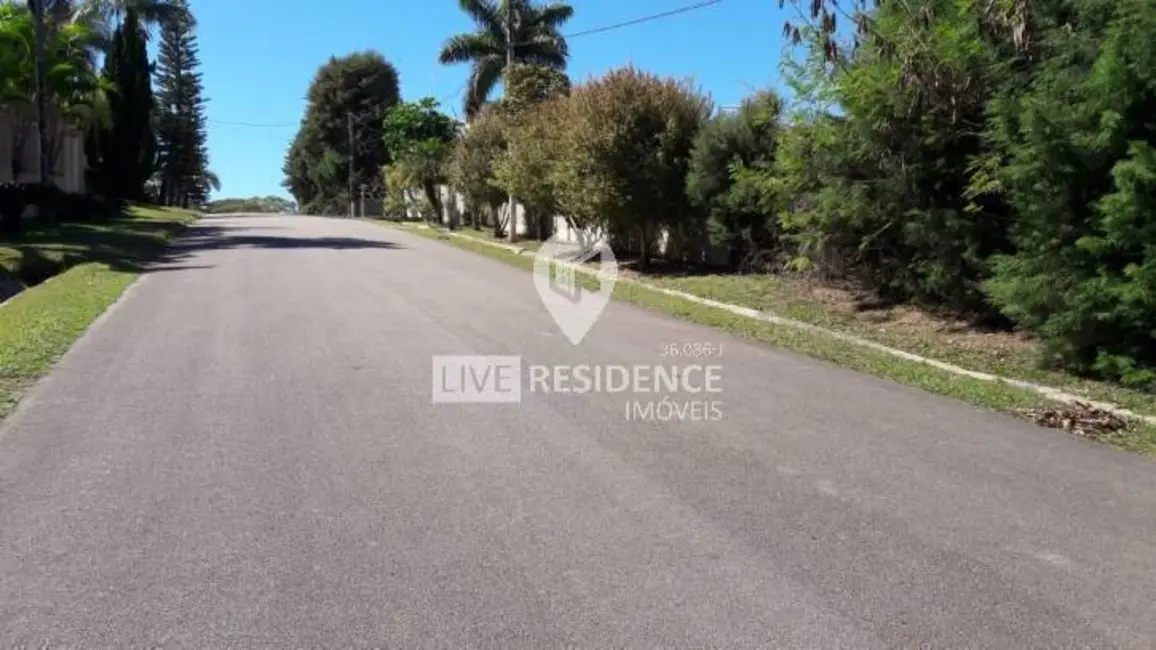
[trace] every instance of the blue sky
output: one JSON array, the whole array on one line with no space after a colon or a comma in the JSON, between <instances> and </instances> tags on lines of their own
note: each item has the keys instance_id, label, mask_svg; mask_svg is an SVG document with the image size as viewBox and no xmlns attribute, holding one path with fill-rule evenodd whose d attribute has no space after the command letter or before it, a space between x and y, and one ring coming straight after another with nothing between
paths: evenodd
<instances>
[{"instance_id":1,"label":"blue sky","mask_svg":"<svg viewBox=\"0 0 1156 650\"><path fill-rule=\"evenodd\" d=\"M304 96L314 71L331 56L366 49L377 49L398 68L402 96L406 101L434 95L449 112L460 110L460 91L468 73L466 66L442 66L437 63L438 50L448 36L472 28L453 0L192 0L198 31L207 108L211 165L223 181L219 196L237 197L272 194L288 196L280 185L282 159L304 109ZM628 63L660 74L692 79L720 105L734 105L755 89L779 85L783 19L794 14L790 6L780 11L777 0L724 0L718 4L679 15L571 40L570 76L576 83ZM571 0L576 14L563 31L573 33L685 6L693 0Z\"/></svg>"}]
</instances>

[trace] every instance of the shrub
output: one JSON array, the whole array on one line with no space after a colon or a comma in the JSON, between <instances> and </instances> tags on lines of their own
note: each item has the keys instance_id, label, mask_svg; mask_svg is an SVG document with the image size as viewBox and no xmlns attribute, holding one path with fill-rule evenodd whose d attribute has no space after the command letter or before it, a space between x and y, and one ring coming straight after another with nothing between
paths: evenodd
<instances>
[{"instance_id":1,"label":"shrub","mask_svg":"<svg viewBox=\"0 0 1156 650\"><path fill-rule=\"evenodd\" d=\"M495 165L507 145L503 121L492 106L485 106L469 122L464 132L454 144L447 165L447 175L450 184L464 196L476 225L479 210L485 208L493 214L506 199L504 191L495 181ZM500 223L495 219L495 234L500 234Z\"/></svg>"},{"instance_id":2,"label":"shrub","mask_svg":"<svg viewBox=\"0 0 1156 650\"><path fill-rule=\"evenodd\" d=\"M28 206L32 204L34 198L31 187L27 184L13 183L2 183L0 187L0 236L9 237L14 237L19 235L22 229L23 216Z\"/></svg>"},{"instance_id":3,"label":"shrub","mask_svg":"<svg viewBox=\"0 0 1156 650\"><path fill-rule=\"evenodd\" d=\"M711 112L711 101L684 82L666 79L629 67L615 71L576 88L566 103L564 118L557 124L558 140L557 168L553 177L562 211L587 224L604 224L610 231L637 236L641 266L647 266L659 228L676 226L689 218L691 210L684 186L694 137Z\"/></svg>"},{"instance_id":4,"label":"shrub","mask_svg":"<svg viewBox=\"0 0 1156 650\"><path fill-rule=\"evenodd\" d=\"M565 73L543 66L520 63L515 63L506 73L504 97L498 103L499 109L506 115L517 115L529 110L548 100L568 96L571 91L571 83Z\"/></svg>"},{"instance_id":5,"label":"shrub","mask_svg":"<svg viewBox=\"0 0 1156 650\"><path fill-rule=\"evenodd\" d=\"M751 172L764 172L769 170L774 160L779 117L782 109L781 100L773 92L763 92L745 100L736 114L720 114L706 123L696 137L687 178L687 193L692 203L706 220L711 243L728 248L729 266L736 268L744 256L777 244L778 223L773 197Z\"/></svg>"},{"instance_id":6,"label":"shrub","mask_svg":"<svg viewBox=\"0 0 1156 650\"><path fill-rule=\"evenodd\" d=\"M808 101L800 102L799 129L785 156L803 156L785 162L784 168L799 176L781 178L782 185L804 191L790 193L792 235L808 243L809 251L839 252L864 285L889 299L910 299L970 314L992 313L980 283L990 275L989 256L1009 251L1009 209L988 191L969 195L970 177L976 162L991 152L982 134L990 97L1004 78L997 50L986 40L975 3L955 3L944 0L922 0L914 4L883 4L871 16L871 27L854 53L832 66L819 42L812 43L811 56L796 67L795 84L808 89Z\"/></svg>"},{"instance_id":7,"label":"shrub","mask_svg":"<svg viewBox=\"0 0 1156 650\"><path fill-rule=\"evenodd\" d=\"M424 192L426 199L435 210L440 212L441 202L436 186L444 181L445 164L457 131L457 123L448 116L438 111L438 103L432 98L427 97L417 102L404 102L391 107L384 118L383 140L393 159L392 167L406 167L413 178L413 183Z\"/></svg>"},{"instance_id":8,"label":"shrub","mask_svg":"<svg viewBox=\"0 0 1156 650\"><path fill-rule=\"evenodd\" d=\"M1070 368L1144 387L1156 383L1156 146L1156 126L1150 118L1156 106L1156 46L1150 36L1156 28L1156 3L1152 0L1123 0L1105 6L1110 12L1085 15L1072 32L1058 26L1048 56L1030 87L994 105L996 135L1010 155L998 176L1019 216L1016 232L1017 252L996 259L994 277L985 285L995 304L1022 327L1038 334L1049 352Z\"/></svg>"},{"instance_id":9,"label":"shrub","mask_svg":"<svg viewBox=\"0 0 1156 650\"><path fill-rule=\"evenodd\" d=\"M498 160L494 169L495 182L518 200L524 208L530 235L543 240L551 235L547 219L558 211L557 190L554 183L558 158L558 140L555 134L559 124L563 121L566 107L564 98L554 98L524 109L522 113L505 120L508 149Z\"/></svg>"}]
</instances>

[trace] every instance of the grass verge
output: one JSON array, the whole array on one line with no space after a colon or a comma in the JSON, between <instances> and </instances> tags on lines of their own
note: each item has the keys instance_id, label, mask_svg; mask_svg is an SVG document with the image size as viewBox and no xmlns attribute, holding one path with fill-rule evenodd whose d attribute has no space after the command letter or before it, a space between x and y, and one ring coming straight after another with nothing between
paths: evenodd
<instances>
[{"instance_id":1,"label":"grass verge","mask_svg":"<svg viewBox=\"0 0 1156 650\"><path fill-rule=\"evenodd\" d=\"M1113 403L1138 413L1156 416L1156 394L1040 367L1040 346L1027 336L1013 332L982 330L962 321L941 316L909 306L874 306L862 293L850 288L793 278L764 275L686 275L682 276L646 276L638 278L652 285L771 313L833 330L847 333L908 352L978 371L1025 380L1057 388L1095 400Z\"/></svg>"},{"instance_id":2,"label":"grass verge","mask_svg":"<svg viewBox=\"0 0 1156 650\"><path fill-rule=\"evenodd\" d=\"M885 378L975 405L1024 418L1024 410L1053 408L1056 403L1038 394L1003 383L984 381L958 375L923 364L898 358L819 333L770 324L650 290L635 284L621 282L615 285L614 297L648 309L726 331L748 339L791 350L854 370ZM488 243L461 237L452 237L439 230L413 227L405 223L375 222L399 228L529 270L533 270L533 257L494 247ZM1130 423L1126 429L1089 437L1118 447L1151 455L1156 454L1156 427L1141 423ZM723 302L731 302L722 296L693 290L695 278L684 278L677 282L653 283ZM926 350L913 349L909 351L977 370L988 370L965 363L966 353L942 358ZM788 311L782 315L852 333L860 332L817 319L810 321L797 317L797 313ZM594 279L582 277L582 281L595 290ZM998 373L1007 376L1022 378L1012 373Z\"/></svg>"},{"instance_id":3,"label":"grass verge","mask_svg":"<svg viewBox=\"0 0 1156 650\"><path fill-rule=\"evenodd\" d=\"M35 224L16 242L0 242L0 272L12 278L33 279L35 286L15 296L0 307L0 419L14 410L22 392L49 370L51 366L107 307L111 305L134 280L147 262L158 254L168 241L197 218L195 213L179 210L137 207L131 208L125 217L88 223Z\"/></svg>"}]
</instances>

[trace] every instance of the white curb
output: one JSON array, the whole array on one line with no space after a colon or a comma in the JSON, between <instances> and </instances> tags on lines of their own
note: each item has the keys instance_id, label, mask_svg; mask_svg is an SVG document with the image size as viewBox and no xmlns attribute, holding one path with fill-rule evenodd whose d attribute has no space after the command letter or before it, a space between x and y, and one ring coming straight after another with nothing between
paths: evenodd
<instances>
[{"instance_id":1,"label":"white curb","mask_svg":"<svg viewBox=\"0 0 1156 650\"><path fill-rule=\"evenodd\" d=\"M620 276L618 282L627 283L652 291L728 312L737 315L769 323L817 333L906 360L931 366L950 373L983 381L1003 383L1041 395L1055 401L1067 404L1081 403L1122 417L1156 425L1156 416L1143 415L1116 405L1092 400L1051 387L1023 380L1009 378L972 370L921 356L852 335L745 307L716 301L680 291L663 288ZM530 251L524 248L485 240L452 232L446 234L519 254ZM579 265L570 265L577 271L593 277L597 273Z\"/></svg>"}]
</instances>

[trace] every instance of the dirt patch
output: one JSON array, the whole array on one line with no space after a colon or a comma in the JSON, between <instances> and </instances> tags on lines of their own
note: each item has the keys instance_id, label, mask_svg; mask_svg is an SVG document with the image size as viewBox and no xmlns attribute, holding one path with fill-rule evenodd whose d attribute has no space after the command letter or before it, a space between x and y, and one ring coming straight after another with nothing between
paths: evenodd
<instances>
[{"instance_id":1,"label":"dirt patch","mask_svg":"<svg viewBox=\"0 0 1156 650\"><path fill-rule=\"evenodd\" d=\"M911 305L883 303L868 293L848 284L835 284L812 279L778 276L774 280L779 286L778 291L786 302L793 305L816 307L850 321L856 322L863 328L883 333L893 333L930 342L932 341L973 352L980 352L997 357L1017 357L1033 353L1037 344L1022 333L984 328L969 320L937 314Z\"/></svg>"},{"instance_id":2,"label":"dirt patch","mask_svg":"<svg viewBox=\"0 0 1156 650\"><path fill-rule=\"evenodd\" d=\"M1115 434L1125 430L1129 424L1126 420L1110 412L1082 403L1077 403L1054 408L1025 409L1023 413L1042 426L1064 430L1080 436L1096 439Z\"/></svg>"}]
</instances>

